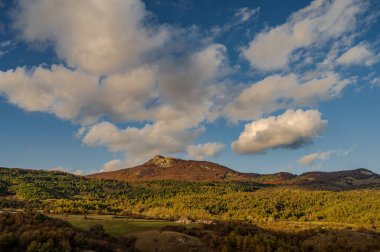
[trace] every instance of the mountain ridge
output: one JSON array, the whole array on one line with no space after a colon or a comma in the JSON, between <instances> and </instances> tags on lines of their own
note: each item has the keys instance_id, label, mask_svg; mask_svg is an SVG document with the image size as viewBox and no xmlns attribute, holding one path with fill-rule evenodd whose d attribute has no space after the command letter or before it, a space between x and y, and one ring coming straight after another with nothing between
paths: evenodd
<instances>
[{"instance_id":1,"label":"mountain ridge","mask_svg":"<svg viewBox=\"0 0 380 252\"><path fill-rule=\"evenodd\" d=\"M364 168L360 168L352 170L332 171L333 172L312 171L303 173L299 175L286 172L280 172L272 174L244 173L236 171L230 168L216 163L205 161L184 160L170 157L166 157L157 155L141 165L136 166L115 171L103 172L87 175L86 177L92 179L103 179L133 181L168 180L191 181L191 182L204 181L253 181L261 184L274 185L295 185L327 188L331 189L340 188L358 188L370 186L380 187L380 175Z\"/></svg>"},{"instance_id":2,"label":"mountain ridge","mask_svg":"<svg viewBox=\"0 0 380 252\"><path fill-rule=\"evenodd\" d=\"M163 180L167 179L185 181L207 181L220 180L224 181L239 180L247 180L251 175L235 171L228 167L211 162L205 161L185 160L169 157L165 157L157 155L151 159L140 165L115 171L95 173L96 174L87 175L88 178L103 179L129 180L133 181L138 180L146 181L151 180Z\"/></svg>"},{"instance_id":3,"label":"mountain ridge","mask_svg":"<svg viewBox=\"0 0 380 252\"><path fill-rule=\"evenodd\" d=\"M97 173L83 176L88 179L105 180L115 180L131 182L168 180L194 182L228 182L232 181L243 182L252 182L266 186L295 186L304 188L328 190L344 190L366 188L380 188L380 175L364 168L360 168L352 170L346 170L326 172L322 171L310 171L298 175L287 172L281 172L270 174L244 173L236 171L226 166L211 162L205 161L184 160L170 157L156 156L141 165L136 166L115 171ZM14 168L8 168L22 172L37 172L37 169ZM52 171L40 170L64 175L65 174L75 175L60 171Z\"/></svg>"}]
</instances>

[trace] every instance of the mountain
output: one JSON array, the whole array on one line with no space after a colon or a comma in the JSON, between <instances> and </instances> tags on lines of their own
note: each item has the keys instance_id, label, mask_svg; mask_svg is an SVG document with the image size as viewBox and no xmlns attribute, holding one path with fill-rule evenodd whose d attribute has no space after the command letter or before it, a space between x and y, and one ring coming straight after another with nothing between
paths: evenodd
<instances>
[{"instance_id":1,"label":"mountain","mask_svg":"<svg viewBox=\"0 0 380 252\"><path fill-rule=\"evenodd\" d=\"M247 180L254 175L240 173L229 168L212 162L187 160L178 159L169 157L165 157L157 155L147 162L141 165L130 168L108 172L104 172L88 175L87 177L95 179L109 179L133 181L164 180L197 181L218 181Z\"/></svg>"},{"instance_id":2,"label":"mountain","mask_svg":"<svg viewBox=\"0 0 380 252\"><path fill-rule=\"evenodd\" d=\"M156 156L147 162L141 165L116 171L104 172L88 175L87 177L93 179L104 179L134 181L165 180L194 181L251 181L268 185L288 185L309 187L321 189L337 190L341 189L362 188L380 187L380 176L372 171L362 168L351 170L328 172L322 172L316 171L304 173L299 175L283 172L272 174L242 173L221 165L215 163L203 161L184 160L168 157Z\"/></svg>"},{"instance_id":3,"label":"mountain","mask_svg":"<svg viewBox=\"0 0 380 252\"><path fill-rule=\"evenodd\" d=\"M359 168L360 169L351 170L328 172L309 172L301 174L296 180L296 183L302 185L309 185L317 188L330 189L340 189L363 188L380 187L380 175L377 174L367 169Z\"/></svg>"},{"instance_id":4,"label":"mountain","mask_svg":"<svg viewBox=\"0 0 380 252\"><path fill-rule=\"evenodd\" d=\"M358 169L328 172L323 172L317 171L307 172L299 175L295 175L290 173L283 172L272 174L256 175L251 179L261 184L282 185L293 185L304 186L321 189L332 189L330 190L339 189L364 188L373 187L380 187L380 176L377 174L369 170L362 168Z\"/></svg>"}]
</instances>

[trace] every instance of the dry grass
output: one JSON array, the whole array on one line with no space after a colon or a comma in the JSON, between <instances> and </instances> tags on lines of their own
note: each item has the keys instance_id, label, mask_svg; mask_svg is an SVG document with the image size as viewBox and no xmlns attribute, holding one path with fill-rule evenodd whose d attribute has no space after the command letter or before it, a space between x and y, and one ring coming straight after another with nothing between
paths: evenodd
<instances>
[{"instance_id":1,"label":"dry grass","mask_svg":"<svg viewBox=\"0 0 380 252\"><path fill-rule=\"evenodd\" d=\"M135 245L135 247L141 251L166 251L170 252L185 251L207 251L206 249L202 249L203 244L198 238L175 232L169 231L158 231L147 231L133 234L137 239Z\"/></svg>"},{"instance_id":2,"label":"dry grass","mask_svg":"<svg viewBox=\"0 0 380 252\"><path fill-rule=\"evenodd\" d=\"M150 230L156 230L168 225L176 225L174 226L182 225L186 225L178 223L167 221L139 219L135 219L115 218L111 215L86 215L86 219L83 215L65 215L53 214L49 217L58 218L67 221L73 225L80 228L85 229L89 229L92 225L97 224L101 224L109 235L116 236L124 236L133 233L145 231Z\"/></svg>"}]
</instances>

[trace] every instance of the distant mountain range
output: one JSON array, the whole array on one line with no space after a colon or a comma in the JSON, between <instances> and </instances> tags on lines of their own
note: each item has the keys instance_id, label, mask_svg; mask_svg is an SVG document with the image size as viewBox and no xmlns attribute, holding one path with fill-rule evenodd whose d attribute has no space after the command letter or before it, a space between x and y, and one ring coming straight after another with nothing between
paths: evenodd
<instances>
[{"instance_id":1,"label":"distant mountain range","mask_svg":"<svg viewBox=\"0 0 380 252\"><path fill-rule=\"evenodd\" d=\"M272 174L242 173L221 165L212 162L176 159L169 157L156 156L147 162L141 165L116 171L104 172L88 175L87 177L93 179L104 179L134 181L168 180L191 181L195 182L200 181L253 181L260 184L273 185L287 185L304 186L321 189L340 189L363 188L380 187L380 175L376 174L369 170L362 168L354 170L349 170L330 172L320 172L316 171L304 173L299 175L283 172Z\"/></svg>"}]
</instances>

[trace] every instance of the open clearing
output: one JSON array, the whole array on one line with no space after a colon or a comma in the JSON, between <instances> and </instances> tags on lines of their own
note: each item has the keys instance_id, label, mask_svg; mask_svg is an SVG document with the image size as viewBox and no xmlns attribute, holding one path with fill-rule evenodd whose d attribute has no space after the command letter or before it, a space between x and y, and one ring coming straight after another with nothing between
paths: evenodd
<instances>
[{"instance_id":1,"label":"open clearing","mask_svg":"<svg viewBox=\"0 0 380 252\"><path fill-rule=\"evenodd\" d=\"M143 231L156 230L168 225L177 226L185 226L189 228L196 226L198 224L184 224L171 221L140 219L117 217L113 215L86 215L86 219L83 215L74 215L50 214L49 217L58 218L67 221L78 228L87 229L95 224L102 224L105 230L109 235L116 236L123 236ZM290 221L277 221L275 222L267 222L257 223L258 226L264 229L287 232L297 232L317 228L328 228L340 230L344 229L355 230L366 228L365 229L379 232L380 228L379 226L342 223L334 222L312 222Z\"/></svg>"},{"instance_id":2,"label":"open clearing","mask_svg":"<svg viewBox=\"0 0 380 252\"><path fill-rule=\"evenodd\" d=\"M125 218L116 218L112 215L86 215L86 217L83 215L72 215L50 214L49 216L54 218L58 218L67 221L78 228L87 229L95 224L102 224L105 230L109 235L116 236L124 236L133 233L144 231L152 230L156 230L160 228L168 225L172 225L176 226L180 225L188 227L193 227L194 225L183 224L174 222L158 220L154 220Z\"/></svg>"}]
</instances>

